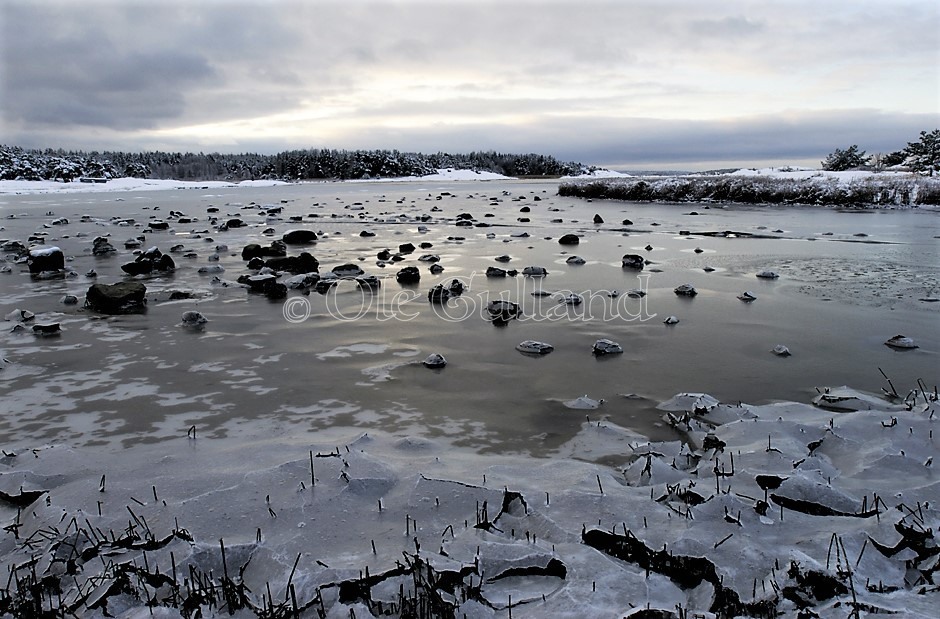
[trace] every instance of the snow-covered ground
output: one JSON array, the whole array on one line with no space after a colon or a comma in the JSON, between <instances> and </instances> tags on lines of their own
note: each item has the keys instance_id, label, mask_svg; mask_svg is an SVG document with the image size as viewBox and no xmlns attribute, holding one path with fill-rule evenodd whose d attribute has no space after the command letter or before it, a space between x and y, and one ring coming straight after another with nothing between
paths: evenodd
<instances>
[{"instance_id":1,"label":"snow-covered ground","mask_svg":"<svg viewBox=\"0 0 940 619\"><path fill-rule=\"evenodd\" d=\"M43 608L68 608L79 616L149 617L146 604L175 607L156 611L163 618L202 610L205 616L280 616L331 617L407 616L526 617L629 617L640 608L663 611L643 617L792 616L809 607L818 618L900 612L904 617L932 617L940 598L936 583L940 550L931 532L940 529L940 485L933 472L939 407L932 393L916 394L905 404L840 388L829 404L856 412L831 412L807 404L723 405L703 394L681 394L661 405L663 421L686 435L686 441L652 442L591 412L578 435L550 458L469 454L440 441L339 429L305 436L292 427L234 428L226 440L190 436L126 451L74 449L61 445L6 446L0 461L0 503L8 533L0 542L3 569L12 575L10 590L30 599L28 587L39 580L62 593L38 598ZM603 457L614 463L608 467L584 461ZM425 614L407 614L410 606L426 608Z\"/></svg>"},{"instance_id":2,"label":"snow-covered ground","mask_svg":"<svg viewBox=\"0 0 940 619\"><path fill-rule=\"evenodd\" d=\"M42 181L0 181L0 193L24 194L74 193L146 191L187 189L208 189L250 187L265 187L288 184L284 181L272 180L248 180L235 183L220 181L185 181L156 179L118 178L102 183L97 183ZM389 182L487 180L504 180L510 177L490 172L476 172L469 170L442 169L435 174L418 177L410 177L354 180L345 182Z\"/></svg>"}]
</instances>

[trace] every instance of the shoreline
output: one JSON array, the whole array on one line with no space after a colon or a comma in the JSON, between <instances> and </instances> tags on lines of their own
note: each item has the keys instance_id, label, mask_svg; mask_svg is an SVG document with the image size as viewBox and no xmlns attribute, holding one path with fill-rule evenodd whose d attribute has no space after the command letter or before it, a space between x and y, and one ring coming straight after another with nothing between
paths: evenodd
<instances>
[{"instance_id":1,"label":"shoreline","mask_svg":"<svg viewBox=\"0 0 940 619\"><path fill-rule=\"evenodd\" d=\"M937 483L929 461L937 446L933 435L940 404L920 397L912 410L850 390L838 392L873 410L835 413L800 403L725 406L698 394L681 394L659 406L663 421L682 431L688 441L651 442L604 419L584 421L567 454L544 458L472 454L441 441L349 427L301 438L292 429L255 424L245 434L215 440L181 435L178 442L102 452L56 445L5 452L0 461L4 495L26 497L17 509L3 501L4 520L15 521L18 544L5 536L3 565L28 581L28 558L39 556L39 572L58 580L74 609L106 608L117 617L148 617L147 603L178 609L198 605L208 617L225 613L225 586L243 591L238 603L250 613L275 605L285 612L307 608L300 616L345 616L354 611L360 618L422 597L473 617L512 616L574 616L588 608L596 616L629 616L630 607L751 615L761 608L787 613L803 606L830 618L857 600L873 608L925 617L940 597L938 587L916 586L907 579L911 564L932 575L932 545L915 542L914 531L938 525ZM73 521L85 556L106 553L110 561L77 559L58 568L55 549L68 533L52 534L57 522ZM699 557L682 574L641 554L623 554L626 541L648 549L668 548L671 557ZM909 550L895 557L885 548L910 526ZM596 458L620 457L617 467L594 464L577 458L590 452ZM99 587L124 573L132 577L124 591ZM184 586L184 579L199 574L218 589ZM852 564L834 558L831 540L844 545ZM827 582L831 593L812 588L808 582ZM408 587L426 578L427 590ZM108 531L127 541L116 547Z\"/></svg>"}]
</instances>

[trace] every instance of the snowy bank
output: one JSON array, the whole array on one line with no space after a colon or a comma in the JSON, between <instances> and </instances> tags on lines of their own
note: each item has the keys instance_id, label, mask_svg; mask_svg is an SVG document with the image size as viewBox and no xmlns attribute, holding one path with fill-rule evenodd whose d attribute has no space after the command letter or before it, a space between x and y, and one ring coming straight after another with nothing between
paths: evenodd
<instances>
[{"instance_id":1,"label":"snowy bank","mask_svg":"<svg viewBox=\"0 0 940 619\"><path fill-rule=\"evenodd\" d=\"M288 184L282 181L269 180L243 181L239 183L233 183L218 181L188 181L130 178L116 178L102 182L86 183L78 181L67 182L49 181L26 181L12 180L0 181L0 194L40 194L63 193L85 193L197 189L237 188L242 187L267 187Z\"/></svg>"},{"instance_id":2,"label":"snowy bank","mask_svg":"<svg viewBox=\"0 0 940 619\"><path fill-rule=\"evenodd\" d=\"M719 202L753 204L797 204L827 206L868 207L907 207L940 205L940 179L930 178L908 173L892 172L877 173L861 171L829 172L815 170L768 169L764 170L742 170L722 175L691 175L687 176L585 180L564 181L559 187L559 195L576 197L638 201L691 202Z\"/></svg>"}]
</instances>

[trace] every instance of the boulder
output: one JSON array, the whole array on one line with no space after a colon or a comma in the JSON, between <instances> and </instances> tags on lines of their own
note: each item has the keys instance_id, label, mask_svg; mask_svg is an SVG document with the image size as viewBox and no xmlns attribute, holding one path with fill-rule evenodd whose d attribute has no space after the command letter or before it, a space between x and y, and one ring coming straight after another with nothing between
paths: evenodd
<instances>
[{"instance_id":1,"label":"boulder","mask_svg":"<svg viewBox=\"0 0 940 619\"><path fill-rule=\"evenodd\" d=\"M253 243L246 245L243 249L241 255L243 260L249 260L256 257L260 258L275 257L282 257L286 256L286 244L281 241L274 240L268 247Z\"/></svg>"},{"instance_id":2,"label":"boulder","mask_svg":"<svg viewBox=\"0 0 940 619\"><path fill-rule=\"evenodd\" d=\"M32 327L33 333L39 336L46 336L57 335L61 333L60 323L56 322L51 323L34 324Z\"/></svg>"},{"instance_id":3,"label":"boulder","mask_svg":"<svg viewBox=\"0 0 940 619\"><path fill-rule=\"evenodd\" d=\"M528 266L523 269L522 274L526 276L535 277L543 277L548 275L548 272L546 268L541 266Z\"/></svg>"},{"instance_id":4,"label":"boulder","mask_svg":"<svg viewBox=\"0 0 940 619\"><path fill-rule=\"evenodd\" d=\"M585 259L579 256L571 256L565 260L567 264L578 265L582 265L586 263Z\"/></svg>"},{"instance_id":5,"label":"boulder","mask_svg":"<svg viewBox=\"0 0 940 619\"><path fill-rule=\"evenodd\" d=\"M621 345L609 339L598 339L594 344L592 350L593 354L597 356L602 356L612 354L620 354L624 352Z\"/></svg>"},{"instance_id":6,"label":"boulder","mask_svg":"<svg viewBox=\"0 0 940 619\"><path fill-rule=\"evenodd\" d=\"M381 285L381 280L374 275L369 275L365 276L357 277L355 280L359 288L363 289L372 290L378 289Z\"/></svg>"},{"instance_id":7,"label":"boulder","mask_svg":"<svg viewBox=\"0 0 940 619\"><path fill-rule=\"evenodd\" d=\"M564 245L576 245L580 243L580 239L577 235L568 233L564 235L559 238L558 243Z\"/></svg>"},{"instance_id":8,"label":"boulder","mask_svg":"<svg viewBox=\"0 0 940 619\"><path fill-rule=\"evenodd\" d=\"M594 346L590 351L599 357L606 355L618 355L623 352L623 347L615 341L606 339L601 339L594 342Z\"/></svg>"},{"instance_id":9,"label":"boulder","mask_svg":"<svg viewBox=\"0 0 940 619\"><path fill-rule=\"evenodd\" d=\"M286 232L282 237L282 241L286 244L291 245L316 243L318 237L315 231L304 229L297 229Z\"/></svg>"},{"instance_id":10,"label":"boulder","mask_svg":"<svg viewBox=\"0 0 940 619\"><path fill-rule=\"evenodd\" d=\"M638 270L642 270L645 265L645 260L642 256L635 254L625 254L622 258L622 267Z\"/></svg>"},{"instance_id":11,"label":"boulder","mask_svg":"<svg viewBox=\"0 0 940 619\"><path fill-rule=\"evenodd\" d=\"M402 284L414 284L420 282L420 273L417 267L409 266L400 270L396 275L396 280Z\"/></svg>"},{"instance_id":12,"label":"boulder","mask_svg":"<svg viewBox=\"0 0 940 619\"><path fill-rule=\"evenodd\" d=\"M365 274L365 272L356 264L349 263L332 268L332 272L338 277L357 277Z\"/></svg>"},{"instance_id":13,"label":"boulder","mask_svg":"<svg viewBox=\"0 0 940 619\"><path fill-rule=\"evenodd\" d=\"M430 355L422 362L425 367L432 369L440 369L446 366L447 362L443 355L436 353Z\"/></svg>"},{"instance_id":14,"label":"boulder","mask_svg":"<svg viewBox=\"0 0 940 619\"><path fill-rule=\"evenodd\" d=\"M139 275L148 274L154 271L161 272L169 272L175 270L175 263L170 255L164 254L156 247L152 247L138 255L134 262L126 263L121 267L124 272L130 275Z\"/></svg>"},{"instance_id":15,"label":"boulder","mask_svg":"<svg viewBox=\"0 0 940 619\"><path fill-rule=\"evenodd\" d=\"M487 303L487 311L492 322L498 325L505 324L510 320L517 318L522 315L522 311L519 305L514 302L503 300L495 300Z\"/></svg>"},{"instance_id":16,"label":"boulder","mask_svg":"<svg viewBox=\"0 0 940 619\"><path fill-rule=\"evenodd\" d=\"M775 279L779 278L779 274L773 271L769 270L765 270L757 273L756 276L757 278L766 279Z\"/></svg>"},{"instance_id":17,"label":"boulder","mask_svg":"<svg viewBox=\"0 0 940 619\"><path fill-rule=\"evenodd\" d=\"M445 288L442 284L437 284L430 289L428 293L428 301L432 303L445 303L450 297L449 289Z\"/></svg>"},{"instance_id":18,"label":"boulder","mask_svg":"<svg viewBox=\"0 0 940 619\"><path fill-rule=\"evenodd\" d=\"M181 319L182 325L190 327L199 327L207 323L208 319L201 313L194 310L183 312Z\"/></svg>"},{"instance_id":19,"label":"boulder","mask_svg":"<svg viewBox=\"0 0 940 619\"><path fill-rule=\"evenodd\" d=\"M552 345L543 342L532 340L526 340L519 343L516 347L517 350L525 354L538 355L544 355L553 351L554 349Z\"/></svg>"},{"instance_id":20,"label":"boulder","mask_svg":"<svg viewBox=\"0 0 940 619\"><path fill-rule=\"evenodd\" d=\"M96 256L105 256L117 252L117 251L106 237L96 237L93 242L92 254Z\"/></svg>"},{"instance_id":21,"label":"boulder","mask_svg":"<svg viewBox=\"0 0 940 619\"><path fill-rule=\"evenodd\" d=\"M486 277L506 277L507 273L505 270L497 267L491 266L487 268L486 273L485 272Z\"/></svg>"},{"instance_id":22,"label":"boulder","mask_svg":"<svg viewBox=\"0 0 940 619\"><path fill-rule=\"evenodd\" d=\"M53 246L34 248L30 250L27 259L27 264L31 274L37 274L46 271L59 271L65 269L65 260L63 252L60 248Z\"/></svg>"},{"instance_id":23,"label":"boulder","mask_svg":"<svg viewBox=\"0 0 940 619\"><path fill-rule=\"evenodd\" d=\"M697 290L690 284L686 283L679 286L674 289L675 295L682 296L693 297L697 295Z\"/></svg>"},{"instance_id":24,"label":"boulder","mask_svg":"<svg viewBox=\"0 0 940 619\"><path fill-rule=\"evenodd\" d=\"M438 274L444 271L444 267L438 263L434 263L429 267L429 271L433 274Z\"/></svg>"},{"instance_id":25,"label":"boulder","mask_svg":"<svg viewBox=\"0 0 940 619\"><path fill-rule=\"evenodd\" d=\"M604 221L603 219L599 214L595 214L593 218L593 223L597 224L601 224L605 222Z\"/></svg>"},{"instance_id":26,"label":"boulder","mask_svg":"<svg viewBox=\"0 0 940 619\"><path fill-rule=\"evenodd\" d=\"M317 259L307 252L303 252L299 255L290 257L276 257L265 261L264 266L276 271L283 271L295 274L308 273L314 273L318 271L319 263Z\"/></svg>"},{"instance_id":27,"label":"boulder","mask_svg":"<svg viewBox=\"0 0 940 619\"><path fill-rule=\"evenodd\" d=\"M85 306L100 313L115 314L143 311L146 301L145 297L146 287L138 282L128 281L111 284L96 283L90 286L85 296Z\"/></svg>"},{"instance_id":28,"label":"boulder","mask_svg":"<svg viewBox=\"0 0 940 619\"><path fill-rule=\"evenodd\" d=\"M399 245L399 253L405 254L415 252L415 247L411 242Z\"/></svg>"},{"instance_id":29,"label":"boulder","mask_svg":"<svg viewBox=\"0 0 940 619\"><path fill-rule=\"evenodd\" d=\"M913 349L918 348L913 339L904 335L898 334L885 341L885 345L898 349Z\"/></svg>"}]
</instances>

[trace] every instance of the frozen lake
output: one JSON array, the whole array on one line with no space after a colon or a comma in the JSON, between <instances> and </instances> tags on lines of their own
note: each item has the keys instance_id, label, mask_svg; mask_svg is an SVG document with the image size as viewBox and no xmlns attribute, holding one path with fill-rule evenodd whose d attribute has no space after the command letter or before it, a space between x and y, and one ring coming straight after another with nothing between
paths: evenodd
<instances>
[{"instance_id":1,"label":"frozen lake","mask_svg":"<svg viewBox=\"0 0 940 619\"><path fill-rule=\"evenodd\" d=\"M11 575L0 595L0 612L29 618L43 611L124 618L243 616L460 616L464 617L793 616L806 607L825 619L844 617L856 600L865 611L929 617L936 607L936 546L928 532L940 526L934 463L938 404L927 391L937 383L938 215L921 211L839 212L814 208L751 208L582 201L556 197L554 181L311 184L261 188L0 196L4 241L36 239L62 248L74 277L35 280L20 263L0 273L3 316L29 309L38 323L59 322L61 334L40 337L8 320L0 342L0 521L0 568ZM325 294L294 291L276 302L234 283L249 271L240 250L302 227L319 232L318 243L303 247L319 260L321 273L351 262L383 280L373 293L344 280ZM82 299L91 283L127 280L120 267L134 258L124 241L139 237L173 256L177 269L169 275L140 277L149 297L145 313L108 316L61 302L68 293ZM886 384L879 367L905 396L923 378L927 387L902 404L843 390L854 412L838 413L808 405L817 387L845 385L876 392ZM519 303L525 315L498 327L483 317L485 304L496 298ZM435 306L426 297L432 285L456 279L469 287L462 296ZM487 267L521 269L545 266L547 277L485 277ZM382 268L376 254L403 244L431 243ZM554 352L533 358L515 350L524 339L548 342ZM624 354L594 357L591 346L602 337L620 343ZM420 284L403 287L394 276L404 265L420 268ZM95 258L90 250L97 236L107 236L119 254ZM898 333L914 338L919 348L900 352L883 343ZM640 254L650 262L640 274L620 266L623 254ZM246 225L221 231L209 223L210 208L221 222L238 217ZM426 369L420 361L435 351L449 360L444 369ZM201 330L180 324L189 309L209 319ZM170 230L143 232L150 219L170 220ZM433 276L424 255L436 254L444 271ZM686 282L699 291L691 300L672 291ZM455 225L464 213L489 227ZM579 234L577 246L557 243L563 234ZM580 307L560 302L571 293L584 297ZM778 344L790 348L789 358L770 352ZM766 269L780 273L774 280L755 277ZM683 394L705 391L723 402Z\"/></svg>"},{"instance_id":2,"label":"frozen lake","mask_svg":"<svg viewBox=\"0 0 940 619\"><path fill-rule=\"evenodd\" d=\"M937 379L940 217L933 211L840 212L808 207L781 208L591 202L555 196L556 182L515 180L478 182L328 183L238 189L0 196L4 239L24 241L36 232L63 249L78 277L34 282L23 265L0 275L3 315L18 307L62 323L62 335L52 338L5 332L0 345L13 365L3 371L1 435L3 443L58 439L77 444L152 442L179 436L194 424L203 436L223 436L239 423L266 418L307 429L346 426L443 436L474 450L541 454L572 438L585 416L563 403L582 395L605 402L594 413L655 438L669 438L652 407L680 391L705 391L726 402L809 401L818 386L847 384L874 391L885 384L878 367L897 383ZM320 242L303 248L319 260L321 273L350 262L383 281L379 291L363 293L353 282L342 282L328 294L289 292L294 321L285 320L284 305L236 286L217 286L198 267L221 264L227 282L249 272L239 253L248 242L266 244L301 226L320 232ZM141 278L150 298L145 314L108 317L59 301L67 293L83 299L94 268L103 284L125 278L119 266L133 258L123 241L141 234L148 219L168 217L173 210L195 221L147 234L143 247L183 245L173 275ZM498 328L483 318L486 301L500 298L518 302L527 316ZM469 286L463 296L438 307L427 302L427 290L457 278ZM532 264L546 267L548 277L485 278L487 266L521 270ZM385 267L377 266L376 253L407 243L432 243ZM515 352L516 343L529 339L552 343L555 352L537 359ZM621 343L625 354L594 358L590 346L601 337ZM211 321L200 332L180 327L180 315L196 308ZM120 254L103 258L90 255L93 238L107 234ZM238 216L246 226L218 233L207 220L211 206L222 221ZM882 343L898 333L915 338L920 349L898 352ZM421 269L420 285L401 286L393 275L409 264ZM652 261L641 274L621 267L621 256L630 252ZM427 370L419 362L436 351L450 362L444 370ZM433 276L418 256L436 253L445 271ZM727 230L773 238L720 238L695 234ZM672 288L687 281L699 291L694 300L676 296ZM490 227L456 227L461 212ZM568 232L582 237L577 246L561 246L557 239ZM568 292L587 300L576 308L558 302ZM195 291L197 299L168 301L171 291ZM769 352L777 343L787 346L793 355L784 359ZM755 274L768 268L781 274L778 280L758 279ZM624 294L634 287L649 291L642 300ZM736 298L747 289L759 298L750 304ZM134 219L135 226L115 226L113 217ZM662 324L669 314L681 319L676 326ZM274 217L259 214L274 207L283 209ZM207 261L221 244L218 263ZM539 287L553 296L531 296ZM565 263L576 254L585 264Z\"/></svg>"}]
</instances>

